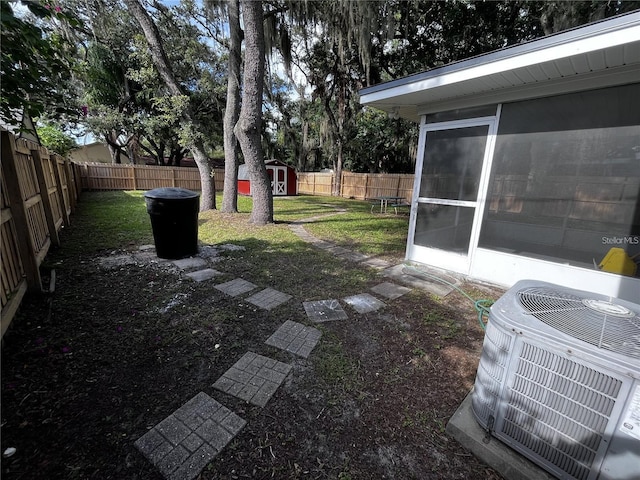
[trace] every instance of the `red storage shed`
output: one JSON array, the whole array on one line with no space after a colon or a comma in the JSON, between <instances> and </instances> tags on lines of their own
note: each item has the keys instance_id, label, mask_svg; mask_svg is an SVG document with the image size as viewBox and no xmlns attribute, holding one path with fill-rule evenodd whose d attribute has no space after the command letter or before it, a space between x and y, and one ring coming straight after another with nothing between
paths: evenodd
<instances>
[{"instance_id":1,"label":"red storage shed","mask_svg":"<svg viewBox=\"0 0 640 480\"><path fill-rule=\"evenodd\" d=\"M273 196L284 196L297 195L297 177L295 169L277 160L267 160L265 164L268 174L271 180L272 192ZM248 169L246 164L239 165L238 176L238 194L251 196L251 187Z\"/></svg>"}]
</instances>

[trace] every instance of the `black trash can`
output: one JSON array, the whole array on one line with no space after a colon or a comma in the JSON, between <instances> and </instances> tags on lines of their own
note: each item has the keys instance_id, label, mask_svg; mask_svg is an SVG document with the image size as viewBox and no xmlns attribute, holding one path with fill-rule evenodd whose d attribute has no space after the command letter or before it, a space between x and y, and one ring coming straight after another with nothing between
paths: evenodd
<instances>
[{"instance_id":1,"label":"black trash can","mask_svg":"<svg viewBox=\"0 0 640 480\"><path fill-rule=\"evenodd\" d=\"M150 215L157 257L167 259L177 259L187 257L197 253L199 194L183 188L172 188L168 187L150 190L144 194L148 213Z\"/></svg>"}]
</instances>

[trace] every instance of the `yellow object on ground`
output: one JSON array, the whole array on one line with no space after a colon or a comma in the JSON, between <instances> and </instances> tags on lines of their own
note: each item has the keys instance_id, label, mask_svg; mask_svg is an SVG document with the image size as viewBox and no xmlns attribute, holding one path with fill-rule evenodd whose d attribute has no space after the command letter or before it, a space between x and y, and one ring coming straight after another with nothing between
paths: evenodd
<instances>
[{"instance_id":1,"label":"yellow object on ground","mask_svg":"<svg viewBox=\"0 0 640 480\"><path fill-rule=\"evenodd\" d=\"M616 273L629 276L635 276L637 269L637 265L629 255L622 248L616 247L612 247L598 266L601 270L613 273Z\"/></svg>"}]
</instances>

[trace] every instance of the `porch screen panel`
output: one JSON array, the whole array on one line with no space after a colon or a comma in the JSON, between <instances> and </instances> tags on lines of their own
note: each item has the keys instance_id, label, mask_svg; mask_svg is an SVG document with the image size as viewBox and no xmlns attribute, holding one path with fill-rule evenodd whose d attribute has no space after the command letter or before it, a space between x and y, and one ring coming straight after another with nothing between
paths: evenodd
<instances>
[{"instance_id":1,"label":"porch screen panel","mask_svg":"<svg viewBox=\"0 0 640 480\"><path fill-rule=\"evenodd\" d=\"M477 201L478 185L487 136L488 126L478 126L428 132L419 194L419 198L435 198L468 201Z\"/></svg>"},{"instance_id":2,"label":"porch screen panel","mask_svg":"<svg viewBox=\"0 0 640 480\"><path fill-rule=\"evenodd\" d=\"M420 246L445 250L465 254L468 250L470 237L475 209L465 207L435 204L419 203L414 238L414 243Z\"/></svg>"},{"instance_id":3,"label":"porch screen panel","mask_svg":"<svg viewBox=\"0 0 640 480\"><path fill-rule=\"evenodd\" d=\"M507 104L502 109L490 182L479 242L480 247L593 268L594 261L598 264L612 247L622 247L631 256L640 253L640 83L624 86Z\"/></svg>"}]
</instances>

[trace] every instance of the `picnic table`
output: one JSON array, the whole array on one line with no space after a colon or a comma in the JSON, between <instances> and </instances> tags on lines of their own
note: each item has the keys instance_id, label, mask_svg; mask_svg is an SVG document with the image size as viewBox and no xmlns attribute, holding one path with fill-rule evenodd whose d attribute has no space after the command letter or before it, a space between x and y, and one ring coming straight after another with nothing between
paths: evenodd
<instances>
[{"instance_id":1,"label":"picnic table","mask_svg":"<svg viewBox=\"0 0 640 480\"><path fill-rule=\"evenodd\" d=\"M371 211L372 213L377 206L379 201L380 213L386 213L389 206L391 205L394 209L397 215L397 206L409 206L409 204L404 201L404 196L380 196L370 199L374 201L371 206Z\"/></svg>"}]
</instances>

